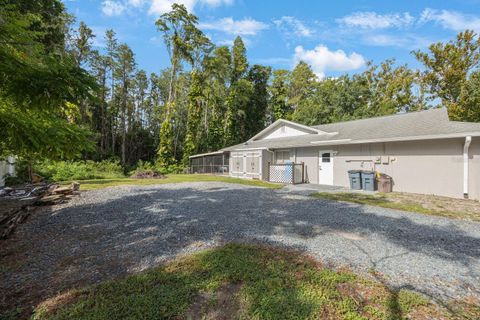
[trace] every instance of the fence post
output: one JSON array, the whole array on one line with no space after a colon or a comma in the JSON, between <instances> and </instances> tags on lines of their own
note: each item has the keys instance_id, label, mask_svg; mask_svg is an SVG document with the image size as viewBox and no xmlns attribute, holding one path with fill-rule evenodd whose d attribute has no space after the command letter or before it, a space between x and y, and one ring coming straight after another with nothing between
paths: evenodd
<instances>
[{"instance_id":1,"label":"fence post","mask_svg":"<svg viewBox=\"0 0 480 320\"><path fill-rule=\"evenodd\" d=\"M295 184L295 164L293 163L291 164L292 172L292 184Z\"/></svg>"},{"instance_id":2,"label":"fence post","mask_svg":"<svg viewBox=\"0 0 480 320\"><path fill-rule=\"evenodd\" d=\"M270 182L270 162L267 162L267 181Z\"/></svg>"},{"instance_id":3,"label":"fence post","mask_svg":"<svg viewBox=\"0 0 480 320\"><path fill-rule=\"evenodd\" d=\"M302 184L305 183L304 167L304 162L302 162Z\"/></svg>"}]
</instances>

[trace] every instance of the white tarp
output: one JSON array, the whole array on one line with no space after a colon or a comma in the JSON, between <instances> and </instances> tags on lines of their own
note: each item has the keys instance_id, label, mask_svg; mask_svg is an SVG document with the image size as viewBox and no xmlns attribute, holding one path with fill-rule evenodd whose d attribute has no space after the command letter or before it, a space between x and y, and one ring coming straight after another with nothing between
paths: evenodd
<instances>
[{"instance_id":1,"label":"white tarp","mask_svg":"<svg viewBox=\"0 0 480 320\"><path fill-rule=\"evenodd\" d=\"M15 164L15 158L13 157L9 157L4 161L0 161L0 187L4 186L5 182L5 179L4 179L6 175L10 175L14 176L15 174L15 167L14 162Z\"/></svg>"}]
</instances>

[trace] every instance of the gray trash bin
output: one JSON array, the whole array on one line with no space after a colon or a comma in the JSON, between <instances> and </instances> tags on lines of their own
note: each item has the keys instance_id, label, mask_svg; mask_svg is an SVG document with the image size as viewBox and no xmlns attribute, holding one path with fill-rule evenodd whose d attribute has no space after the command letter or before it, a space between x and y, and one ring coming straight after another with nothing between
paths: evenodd
<instances>
[{"instance_id":1,"label":"gray trash bin","mask_svg":"<svg viewBox=\"0 0 480 320\"><path fill-rule=\"evenodd\" d=\"M350 184L350 188L354 190L361 190L362 188L362 182L361 177L362 175L362 171L358 170L349 170L348 172Z\"/></svg>"},{"instance_id":2,"label":"gray trash bin","mask_svg":"<svg viewBox=\"0 0 480 320\"><path fill-rule=\"evenodd\" d=\"M376 189L376 183L375 172L373 171L362 171L361 177L363 190L368 191L375 191Z\"/></svg>"}]
</instances>

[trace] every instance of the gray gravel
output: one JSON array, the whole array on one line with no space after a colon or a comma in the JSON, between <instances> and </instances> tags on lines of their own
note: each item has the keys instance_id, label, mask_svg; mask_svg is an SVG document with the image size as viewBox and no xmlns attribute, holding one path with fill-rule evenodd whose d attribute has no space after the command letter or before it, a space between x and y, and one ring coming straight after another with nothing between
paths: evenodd
<instances>
[{"instance_id":1,"label":"gray gravel","mask_svg":"<svg viewBox=\"0 0 480 320\"><path fill-rule=\"evenodd\" d=\"M349 266L360 273L371 274L374 269L383 275L383 280L393 287L414 289L433 297L446 299L474 296L480 299L480 224L476 223L421 215L380 208L314 199L305 195L305 190L290 188L274 190L222 183L183 183L170 185L121 187L85 192L81 196L60 208L33 217L20 227L11 239L1 244L0 255L0 295L6 294L6 300L37 294L42 298L68 288L90 284L109 278L150 268L175 255L188 253L230 241L260 241L304 250L332 267Z\"/></svg>"}]
</instances>

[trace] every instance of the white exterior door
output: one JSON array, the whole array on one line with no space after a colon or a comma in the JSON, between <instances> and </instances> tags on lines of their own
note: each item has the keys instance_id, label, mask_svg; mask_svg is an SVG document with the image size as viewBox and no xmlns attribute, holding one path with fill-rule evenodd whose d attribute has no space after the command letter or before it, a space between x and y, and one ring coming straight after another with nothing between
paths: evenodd
<instances>
[{"instance_id":1,"label":"white exterior door","mask_svg":"<svg viewBox=\"0 0 480 320\"><path fill-rule=\"evenodd\" d=\"M328 185L333 185L333 152L328 150L320 150L319 155L319 184Z\"/></svg>"}]
</instances>

